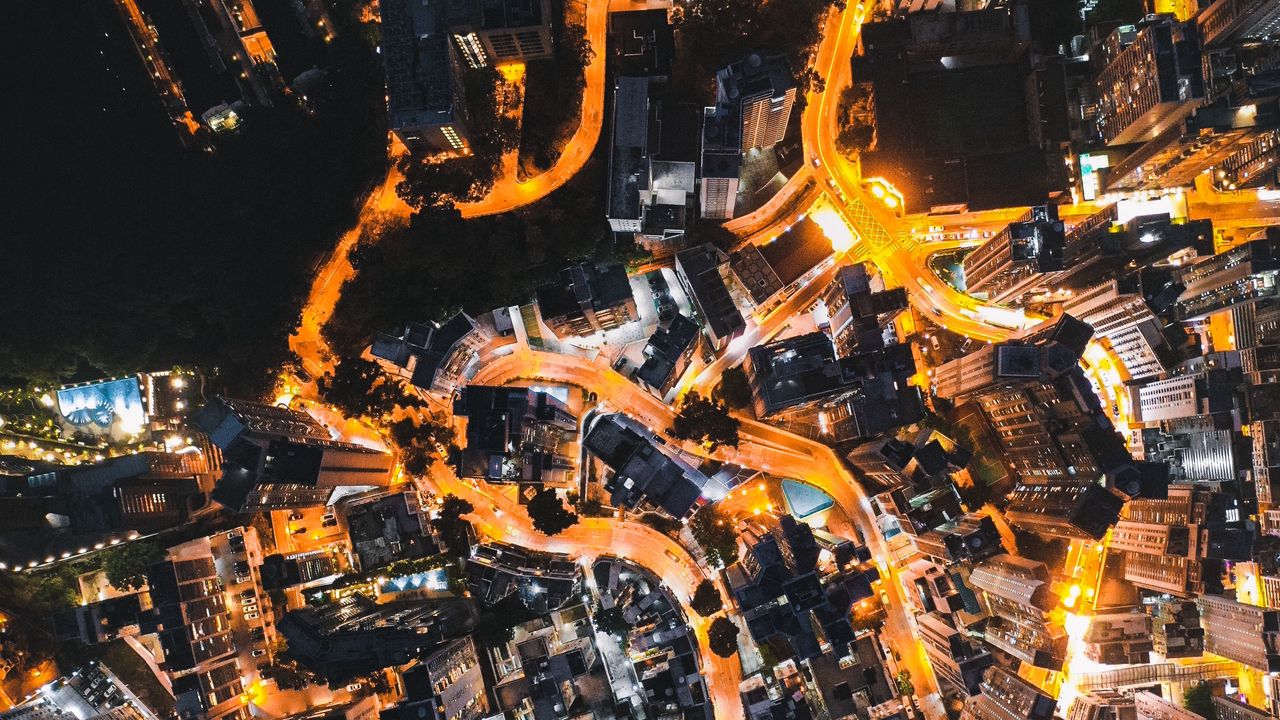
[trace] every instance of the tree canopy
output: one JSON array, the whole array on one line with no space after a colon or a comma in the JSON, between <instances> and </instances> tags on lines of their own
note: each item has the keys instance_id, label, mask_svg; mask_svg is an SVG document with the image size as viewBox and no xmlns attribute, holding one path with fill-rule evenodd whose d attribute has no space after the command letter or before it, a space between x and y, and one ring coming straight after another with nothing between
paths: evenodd
<instances>
[{"instance_id":1,"label":"tree canopy","mask_svg":"<svg viewBox=\"0 0 1280 720\"><path fill-rule=\"evenodd\" d=\"M432 522L433 527L454 553L459 553L463 551L465 544L462 532L464 528L461 516L474 511L473 503L448 493L442 500L441 508Z\"/></svg>"},{"instance_id":2,"label":"tree canopy","mask_svg":"<svg viewBox=\"0 0 1280 720\"><path fill-rule=\"evenodd\" d=\"M715 505L706 505L693 516L690 522L690 531L701 547L708 562L713 566L727 566L737 561L739 555L736 531L729 519L716 509Z\"/></svg>"},{"instance_id":3,"label":"tree canopy","mask_svg":"<svg viewBox=\"0 0 1280 720\"><path fill-rule=\"evenodd\" d=\"M713 399L723 403L731 409L741 410L751 406L751 391L745 371L740 367L732 367L723 371L720 381L713 393Z\"/></svg>"},{"instance_id":4,"label":"tree canopy","mask_svg":"<svg viewBox=\"0 0 1280 720\"><path fill-rule=\"evenodd\" d=\"M723 601L721 595L714 582L710 580L702 580L696 589L690 604L693 610L703 617L711 616L723 609Z\"/></svg>"},{"instance_id":5,"label":"tree canopy","mask_svg":"<svg viewBox=\"0 0 1280 720\"><path fill-rule=\"evenodd\" d=\"M166 551L150 540L139 540L115 546L103 552L103 568L109 583L119 589L128 591L141 589L147 582L146 573L151 566L165 559Z\"/></svg>"},{"instance_id":6,"label":"tree canopy","mask_svg":"<svg viewBox=\"0 0 1280 720\"><path fill-rule=\"evenodd\" d=\"M708 640L711 651L717 655L724 658L732 657L738 650L738 627L730 620L724 617L717 617L708 628Z\"/></svg>"},{"instance_id":7,"label":"tree canopy","mask_svg":"<svg viewBox=\"0 0 1280 720\"><path fill-rule=\"evenodd\" d=\"M396 381L387 376L377 364L358 357L348 356L339 363L332 374L320 377L317 382L320 395L348 416L377 418L392 411L397 405L404 407L416 407L422 404L419 398L410 394Z\"/></svg>"},{"instance_id":8,"label":"tree canopy","mask_svg":"<svg viewBox=\"0 0 1280 720\"><path fill-rule=\"evenodd\" d=\"M446 447L453 442L455 435L453 428L445 423L424 422L420 424L409 418L405 418L389 424L389 435L400 452L400 459L407 473L416 477L423 476L439 457L438 444Z\"/></svg>"},{"instance_id":9,"label":"tree canopy","mask_svg":"<svg viewBox=\"0 0 1280 720\"><path fill-rule=\"evenodd\" d=\"M527 505L527 511L535 529L547 535L555 535L567 529L578 522L578 515L567 509L554 490L544 488L534 495Z\"/></svg>"},{"instance_id":10,"label":"tree canopy","mask_svg":"<svg viewBox=\"0 0 1280 720\"><path fill-rule=\"evenodd\" d=\"M695 391L690 391L683 399L671 428L671 434L678 439L702 443L712 450L722 445L737 447L739 438L740 421L730 416L727 405L722 401L706 397Z\"/></svg>"},{"instance_id":11,"label":"tree canopy","mask_svg":"<svg viewBox=\"0 0 1280 720\"><path fill-rule=\"evenodd\" d=\"M1201 681L1184 692L1183 699L1184 707L1208 720L1216 720L1216 709L1213 703L1213 697L1212 686L1207 681Z\"/></svg>"}]
</instances>

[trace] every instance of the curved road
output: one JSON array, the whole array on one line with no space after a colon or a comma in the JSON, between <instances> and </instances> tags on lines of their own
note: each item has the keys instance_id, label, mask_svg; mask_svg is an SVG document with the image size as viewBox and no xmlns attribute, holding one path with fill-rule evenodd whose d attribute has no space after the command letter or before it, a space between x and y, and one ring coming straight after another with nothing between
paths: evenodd
<instances>
[{"instance_id":1,"label":"curved road","mask_svg":"<svg viewBox=\"0 0 1280 720\"><path fill-rule=\"evenodd\" d=\"M886 560L885 568L890 576L883 585L890 596L886 629L890 644L903 656L902 665L911 671L922 697L935 694L936 684L924 657L922 648L915 640L915 629L893 567L886 562L890 555L876 527L866 493L830 447L742 416L740 443L738 449L720 448L713 457L811 483L829 494L859 529L875 557ZM486 365L471 382L498 385L526 379L575 384L597 394L610 409L619 409L659 432L670 426L674 415L673 409L611 369L581 358L536 351L524 351L500 358ZM731 679L709 676L717 698L729 692L718 685ZM686 573L701 573L693 559L682 553ZM935 702L930 705L941 716L941 706ZM719 717L739 717L732 713L724 715L717 711ZM652 566L664 577L673 577ZM697 448L688 445L685 449L696 452Z\"/></svg>"},{"instance_id":2,"label":"curved road","mask_svg":"<svg viewBox=\"0 0 1280 720\"><path fill-rule=\"evenodd\" d=\"M475 203L462 204L458 206L462 216L468 218L501 213L516 209L540 199L567 182L583 167L594 151L602 128L604 103L606 95L605 77L608 0L587 0L586 21L586 36L594 52L592 60L585 71L586 85L583 93L581 117L578 128L551 169L521 183L512 172L498 180L485 198Z\"/></svg>"}]
</instances>

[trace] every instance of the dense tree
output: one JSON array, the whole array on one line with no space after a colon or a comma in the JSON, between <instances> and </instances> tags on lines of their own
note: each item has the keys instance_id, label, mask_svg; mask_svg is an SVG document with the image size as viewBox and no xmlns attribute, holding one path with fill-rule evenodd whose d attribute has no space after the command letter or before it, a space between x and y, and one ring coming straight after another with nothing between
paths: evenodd
<instances>
[{"instance_id":1,"label":"dense tree","mask_svg":"<svg viewBox=\"0 0 1280 720\"><path fill-rule=\"evenodd\" d=\"M724 617L717 617L708 628L708 640L711 651L717 655L724 658L732 657L738 650L738 627L730 620Z\"/></svg>"},{"instance_id":2,"label":"dense tree","mask_svg":"<svg viewBox=\"0 0 1280 720\"><path fill-rule=\"evenodd\" d=\"M706 617L713 615L723 609L723 601L721 595L714 582L710 580L702 580L696 589L690 604L691 608L701 616Z\"/></svg>"},{"instance_id":3,"label":"dense tree","mask_svg":"<svg viewBox=\"0 0 1280 720\"><path fill-rule=\"evenodd\" d=\"M468 70L464 77L464 85L469 114L469 132L471 155L445 159L407 155L400 158L399 169L404 177L396 186L397 194L409 205L419 210L446 209L456 203L477 201L486 195L500 175L503 154L516 148L520 139L518 121L507 110L520 104L519 93L494 67Z\"/></svg>"},{"instance_id":4,"label":"dense tree","mask_svg":"<svg viewBox=\"0 0 1280 720\"><path fill-rule=\"evenodd\" d=\"M732 367L723 371L720 382L716 387L713 393L713 398L717 401L722 402L729 407L738 410L745 409L751 405L751 391L745 371L740 367Z\"/></svg>"},{"instance_id":5,"label":"dense tree","mask_svg":"<svg viewBox=\"0 0 1280 720\"><path fill-rule=\"evenodd\" d=\"M163 560L167 552L150 540L140 540L115 546L103 552L102 557L103 566L108 582L116 588L127 591L139 589L147 583L146 573L151 566Z\"/></svg>"},{"instance_id":6,"label":"dense tree","mask_svg":"<svg viewBox=\"0 0 1280 720\"><path fill-rule=\"evenodd\" d=\"M551 279L566 265L593 255L611 238L603 213L604 162L597 156L556 192L524 208L494 216L465 219L454 209L423 211L408 226L390 227L361 253L360 269L345 285L331 320L322 329L325 338L338 356L359 355L374 332L401 329L406 321L446 320L460 309L477 316L496 307L527 303L538 285Z\"/></svg>"},{"instance_id":7,"label":"dense tree","mask_svg":"<svg viewBox=\"0 0 1280 720\"><path fill-rule=\"evenodd\" d=\"M608 634L620 637L626 637L632 626L626 621L620 606L616 605L607 609L598 606L594 615L594 623L599 630Z\"/></svg>"},{"instance_id":8,"label":"dense tree","mask_svg":"<svg viewBox=\"0 0 1280 720\"><path fill-rule=\"evenodd\" d=\"M1184 692L1183 699L1184 707L1208 720L1216 720L1216 709L1213 703L1213 696L1212 687L1207 681L1201 681Z\"/></svg>"},{"instance_id":9,"label":"dense tree","mask_svg":"<svg viewBox=\"0 0 1280 720\"><path fill-rule=\"evenodd\" d=\"M714 505L706 505L693 516L689 524L690 530L695 540L699 543L707 560L713 567L730 565L737 561L739 553L737 542L737 534L731 522L718 511Z\"/></svg>"},{"instance_id":10,"label":"dense tree","mask_svg":"<svg viewBox=\"0 0 1280 720\"><path fill-rule=\"evenodd\" d=\"M787 56L793 75L804 86L803 72L821 36L823 24L820 16L830 7L842 4L831 0L790 0L786 2L761 3L756 0L692 0L682 8L678 6L674 17L680 33L677 68L685 71L677 84L682 87L689 83L700 83L705 87L705 79L727 64L744 58L748 53L781 54ZM701 99L710 101L710 97L704 95Z\"/></svg>"},{"instance_id":11,"label":"dense tree","mask_svg":"<svg viewBox=\"0 0 1280 720\"><path fill-rule=\"evenodd\" d=\"M289 358L287 340L311 280L311 270L355 219L361 198L385 169L386 118L381 60L345 5L334 9L335 38L320 45L315 63L326 70L325 86L309 93L305 109L291 96L279 96L271 109L248 109L240 133L215 137L212 152L183 147L131 45L119 42L120 20L109 6L78 0L53 5L37 0L15 0L6 27L49 38L47 58L18 57L9 69L18 77L37 73L48 82L25 84L11 100L22 107L44 107L43 117L12 118L16 124L0 141L8 166L25 168L26 176L4 196L6 281L0 285L0 307L11 308L0 328L0 378L81 380L186 365L208 370L207 393L260 398L270 392L277 367Z\"/></svg>"},{"instance_id":12,"label":"dense tree","mask_svg":"<svg viewBox=\"0 0 1280 720\"><path fill-rule=\"evenodd\" d=\"M447 447L454 439L455 434L452 427L444 423L436 423L425 420L421 425L408 417L390 424L388 429L392 441L399 450L402 463L409 474L415 476L423 476L439 457L438 445Z\"/></svg>"},{"instance_id":13,"label":"dense tree","mask_svg":"<svg viewBox=\"0 0 1280 720\"><path fill-rule=\"evenodd\" d=\"M527 511L535 529L547 535L555 535L578 523L578 515L567 509L553 489L544 488L534 495L527 505Z\"/></svg>"},{"instance_id":14,"label":"dense tree","mask_svg":"<svg viewBox=\"0 0 1280 720\"><path fill-rule=\"evenodd\" d=\"M474 508L473 503L449 493L442 499L442 503L437 515L432 521L432 526L454 553L461 553L466 545L463 533L464 526L460 516L473 512Z\"/></svg>"},{"instance_id":15,"label":"dense tree","mask_svg":"<svg viewBox=\"0 0 1280 720\"><path fill-rule=\"evenodd\" d=\"M318 378L318 388L322 397L337 407L346 415L355 416L379 417L392 411L396 406L413 407L420 405L421 401L415 396L409 395L398 382L389 378L376 363L357 357L348 356L339 363L332 374Z\"/></svg>"},{"instance_id":16,"label":"dense tree","mask_svg":"<svg viewBox=\"0 0 1280 720\"><path fill-rule=\"evenodd\" d=\"M738 447L740 421L730 416L726 404L722 401L703 396L694 390L684 396L670 431L672 435L679 439L702 443L712 450L722 445Z\"/></svg>"},{"instance_id":17,"label":"dense tree","mask_svg":"<svg viewBox=\"0 0 1280 720\"><path fill-rule=\"evenodd\" d=\"M911 672L907 669L901 669L895 677L895 685L900 696L912 696L915 692L915 687L912 678Z\"/></svg>"}]
</instances>

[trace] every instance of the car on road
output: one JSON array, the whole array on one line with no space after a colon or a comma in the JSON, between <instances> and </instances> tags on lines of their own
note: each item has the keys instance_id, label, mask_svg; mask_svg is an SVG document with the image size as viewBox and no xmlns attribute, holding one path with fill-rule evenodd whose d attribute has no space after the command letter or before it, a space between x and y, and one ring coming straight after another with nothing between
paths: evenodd
<instances>
[{"instance_id":1,"label":"car on road","mask_svg":"<svg viewBox=\"0 0 1280 720\"><path fill-rule=\"evenodd\" d=\"M349 692L352 693L358 692L362 687L360 683L352 683L347 685L345 689Z\"/></svg>"}]
</instances>

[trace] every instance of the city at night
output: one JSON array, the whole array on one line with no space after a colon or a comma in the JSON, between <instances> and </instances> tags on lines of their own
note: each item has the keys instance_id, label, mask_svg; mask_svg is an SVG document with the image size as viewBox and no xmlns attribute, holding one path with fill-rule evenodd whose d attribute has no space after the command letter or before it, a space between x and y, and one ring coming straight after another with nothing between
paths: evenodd
<instances>
[{"instance_id":1,"label":"city at night","mask_svg":"<svg viewBox=\"0 0 1280 720\"><path fill-rule=\"evenodd\" d=\"M0 307L0 720L1280 720L1280 0L9 0L8 7Z\"/></svg>"}]
</instances>

